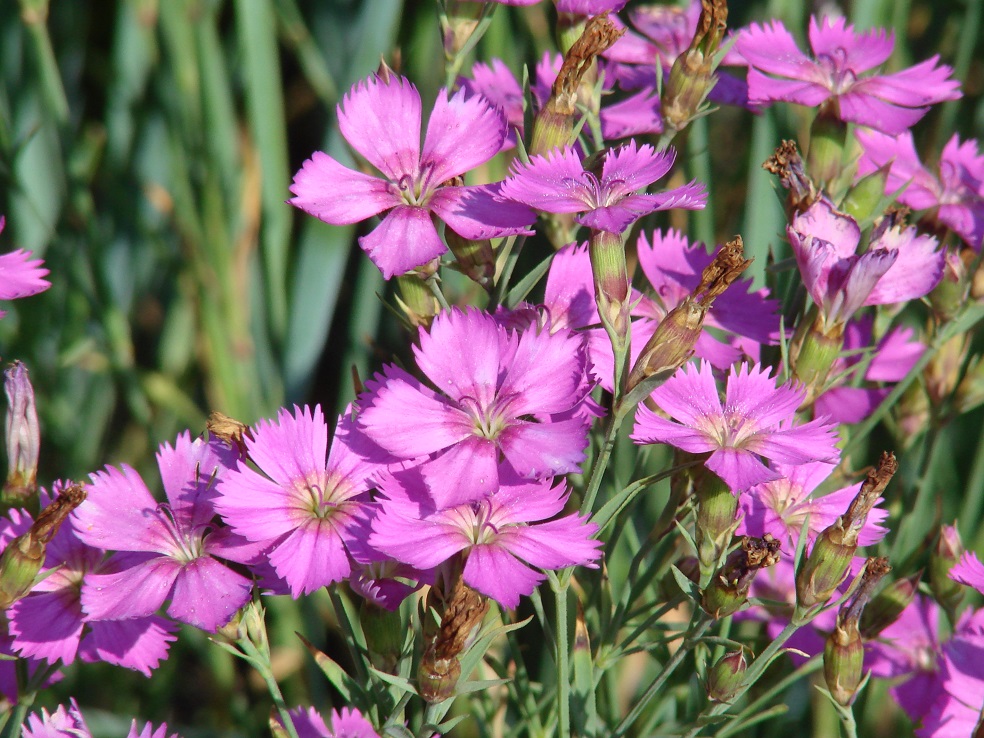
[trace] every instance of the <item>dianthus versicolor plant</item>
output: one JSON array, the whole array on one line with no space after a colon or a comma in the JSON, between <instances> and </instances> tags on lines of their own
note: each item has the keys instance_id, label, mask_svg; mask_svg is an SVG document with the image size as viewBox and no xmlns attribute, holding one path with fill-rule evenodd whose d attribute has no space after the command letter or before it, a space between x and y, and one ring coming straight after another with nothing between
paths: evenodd
<instances>
[{"instance_id":1,"label":"dianthus versicolor plant","mask_svg":"<svg viewBox=\"0 0 984 738\"><path fill-rule=\"evenodd\" d=\"M984 160L976 141L954 132L939 153L921 143L925 118L941 126L936 107L961 99L961 80L938 55L904 67L891 30L858 28L831 7L794 29L777 18L730 26L725 0L694 0L686 6L581 0L437 1L445 85L433 94L402 73L397 60L362 71L333 111L341 137L329 151L311 151L282 193L281 216L350 229L379 279L378 295L400 338L376 345L376 360L332 412L325 402L287 404L266 417L231 418L218 406L205 427L191 427L159 443L155 465L119 459L75 479L44 479L43 396L27 373L42 357L21 356L5 369L7 470L0 525L0 688L4 696L1 738L109 735L65 689L89 672L167 683L170 665L199 647L246 666L266 693L260 725L243 709L234 732L280 738L456 735L530 738L773 735L768 728L861 736L865 726L926 737L984 736L984 565L960 538L981 519L980 452L965 495L941 490L939 468L959 428L979 428L984 378L977 327L983 318ZM713 242L715 194L706 164L709 120L720 114L737 121L786 119L799 134L767 142L773 191L749 190L745 210L781 209L782 225L760 244L738 235ZM483 36L502 15L556 26L557 48L523 65L486 55ZM51 288L61 265L19 249L0 255L0 300L25 299ZM308 677L286 677L278 652L304 645ZM129 736L165 738L169 729L133 721ZM173 729L190 736L211 731L166 714Z\"/></svg>"}]
</instances>

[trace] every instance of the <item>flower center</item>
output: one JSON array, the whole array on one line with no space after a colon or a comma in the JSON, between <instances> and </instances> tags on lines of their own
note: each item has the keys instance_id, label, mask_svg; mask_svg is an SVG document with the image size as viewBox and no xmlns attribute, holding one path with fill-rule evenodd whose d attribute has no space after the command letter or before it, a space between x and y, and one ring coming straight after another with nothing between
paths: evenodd
<instances>
[{"instance_id":1,"label":"flower center","mask_svg":"<svg viewBox=\"0 0 984 738\"><path fill-rule=\"evenodd\" d=\"M416 175L405 174L395 183L401 197L409 206L420 207L426 206L433 194L441 183L434 180L435 166L433 162L422 162Z\"/></svg>"},{"instance_id":2,"label":"flower center","mask_svg":"<svg viewBox=\"0 0 984 738\"><path fill-rule=\"evenodd\" d=\"M174 513L170 505L166 503L160 503L157 507L157 513L171 539L173 546L167 554L176 560L184 563L188 563L201 557L204 552L204 538L210 530L210 526L203 526L196 529L190 529L178 524Z\"/></svg>"},{"instance_id":3,"label":"flower center","mask_svg":"<svg viewBox=\"0 0 984 738\"><path fill-rule=\"evenodd\" d=\"M857 76L854 71L847 66L847 51L842 47L838 47L828 54L820 54L817 58L817 62L826 76L826 85L833 95L839 95L848 92L857 81Z\"/></svg>"}]
</instances>

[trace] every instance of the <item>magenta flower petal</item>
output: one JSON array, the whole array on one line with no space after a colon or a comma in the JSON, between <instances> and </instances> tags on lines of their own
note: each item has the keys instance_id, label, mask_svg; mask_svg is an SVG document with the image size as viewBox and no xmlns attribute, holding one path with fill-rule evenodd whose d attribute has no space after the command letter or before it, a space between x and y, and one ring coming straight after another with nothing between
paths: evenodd
<instances>
[{"instance_id":1,"label":"magenta flower petal","mask_svg":"<svg viewBox=\"0 0 984 738\"><path fill-rule=\"evenodd\" d=\"M88 662L101 661L139 671L149 678L151 673L167 655L170 643L176 640L176 625L156 616L123 620L88 621L90 630L82 640L78 653L82 660Z\"/></svg>"},{"instance_id":2,"label":"magenta flower petal","mask_svg":"<svg viewBox=\"0 0 984 738\"><path fill-rule=\"evenodd\" d=\"M65 594L61 592L34 594L18 601L9 609L9 630L12 637L14 650L22 656L43 659L52 664L59 660L66 665L74 662L83 626L79 602L64 603Z\"/></svg>"},{"instance_id":3,"label":"magenta flower petal","mask_svg":"<svg viewBox=\"0 0 984 738\"><path fill-rule=\"evenodd\" d=\"M466 97L465 90L460 90L449 99L443 93L439 94L429 120L421 157L422 166L433 166L433 171L427 175L435 181L442 182L470 171L491 159L502 147L506 131L503 116L484 97L477 95Z\"/></svg>"},{"instance_id":4,"label":"magenta flower petal","mask_svg":"<svg viewBox=\"0 0 984 738\"><path fill-rule=\"evenodd\" d=\"M167 535L160 520L146 516L144 511L157 505L143 481L135 470L123 464L122 469L111 468L91 474L92 487L107 490L104 494L90 494L84 504L74 511L75 526L81 540L94 548L134 551L164 551L168 545Z\"/></svg>"},{"instance_id":5,"label":"magenta flower petal","mask_svg":"<svg viewBox=\"0 0 984 738\"><path fill-rule=\"evenodd\" d=\"M937 240L931 236L918 234L914 226L904 229L896 227L887 230L869 245L869 251L882 249L898 253L898 258L871 290L864 304L873 305L902 303L923 297L933 290L943 278L945 255Z\"/></svg>"},{"instance_id":6,"label":"magenta flower petal","mask_svg":"<svg viewBox=\"0 0 984 738\"><path fill-rule=\"evenodd\" d=\"M400 205L387 214L379 225L368 235L359 237L360 246L387 279L399 275L428 262L446 252L446 247L439 237L430 216L430 212L425 208Z\"/></svg>"},{"instance_id":7,"label":"magenta flower petal","mask_svg":"<svg viewBox=\"0 0 984 738\"><path fill-rule=\"evenodd\" d=\"M82 588L81 599L83 610L90 619L98 620L131 618L151 615L158 610L169 594L174 583L182 569L181 564L170 558L162 556L145 556L140 557L133 555L117 559L126 567L108 574L90 574L86 579Z\"/></svg>"},{"instance_id":8,"label":"magenta flower petal","mask_svg":"<svg viewBox=\"0 0 984 738\"><path fill-rule=\"evenodd\" d=\"M535 567L554 570L591 561L596 558L602 542L584 537L587 531L594 532L597 528L592 524L586 524L587 518L575 514L529 527L514 527L503 532L500 538L502 546L515 556Z\"/></svg>"},{"instance_id":9,"label":"magenta flower petal","mask_svg":"<svg viewBox=\"0 0 984 738\"><path fill-rule=\"evenodd\" d=\"M825 18L822 24L818 24L816 16L811 16L808 33L811 47L818 58L825 57L836 59L843 57L843 64L856 72L864 72L880 65L889 59L894 46L894 34L880 29L863 32L856 34L843 17Z\"/></svg>"},{"instance_id":10,"label":"magenta flower petal","mask_svg":"<svg viewBox=\"0 0 984 738\"><path fill-rule=\"evenodd\" d=\"M416 172L419 166L421 127L421 102L416 87L403 77L393 75L387 80L374 75L354 86L337 108L339 129L349 144L392 181L398 180L406 174Z\"/></svg>"},{"instance_id":11,"label":"magenta flower petal","mask_svg":"<svg viewBox=\"0 0 984 738\"><path fill-rule=\"evenodd\" d=\"M833 425L822 419L796 427L792 422L803 389L783 385L777 387L758 367L733 369L729 376L724 407L707 382L712 376L709 363L701 362L700 368L684 367L651 394L651 399L680 422L666 421L644 406L639 406L632 438L637 443L666 442L690 452L713 451L705 464L735 491L778 478L777 474L766 467L757 456L784 462L801 463L817 460L829 461L837 458Z\"/></svg>"},{"instance_id":12,"label":"magenta flower petal","mask_svg":"<svg viewBox=\"0 0 984 738\"><path fill-rule=\"evenodd\" d=\"M585 201L574 188L586 179L581 159L573 147L551 151L545 156L532 156L528 164L513 162L512 177L503 183L501 193L504 197L524 203L536 210L554 213L574 213L586 210Z\"/></svg>"},{"instance_id":13,"label":"magenta flower petal","mask_svg":"<svg viewBox=\"0 0 984 738\"><path fill-rule=\"evenodd\" d=\"M546 578L544 574L538 573L521 562L505 550L492 546L476 546L471 549L462 574L464 581L472 588L492 598L508 609L513 609L518 606L520 596L529 596L538 584Z\"/></svg>"},{"instance_id":14,"label":"magenta flower petal","mask_svg":"<svg viewBox=\"0 0 984 738\"><path fill-rule=\"evenodd\" d=\"M586 458L584 450L587 445L584 421L578 418L544 424L537 423L517 424L503 431L499 443L501 451L514 470L523 478L538 478L547 475L557 475L578 472L580 465ZM583 439L583 443L572 443L572 439Z\"/></svg>"},{"instance_id":15,"label":"magenta flower petal","mask_svg":"<svg viewBox=\"0 0 984 738\"><path fill-rule=\"evenodd\" d=\"M345 167L324 152L316 151L295 176L290 191L295 195L287 202L328 223L338 225L357 223L403 203L401 199L387 181Z\"/></svg>"},{"instance_id":16,"label":"magenta flower petal","mask_svg":"<svg viewBox=\"0 0 984 738\"><path fill-rule=\"evenodd\" d=\"M501 194L501 184L462 187L454 186L443 186L435 192L429 202L430 209L454 231L465 238L478 240L515 235L532 235L533 231L529 227L536 219L536 214L526 205L504 198Z\"/></svg>"},{"instance_id":17,"label":"magenta flower petal","mask_svg":"<svg viewBox=\"0 0 984 738\"><path fill-rule=\"evenodd\" d=\"M761 26L757 24L741 29L736 45L741 55L752 69L797 80L811 80L814 64L798 47L792 35L779 20ZM772 98L766 98L762 101L767 101Z\"/></svg>"},{"instance_id":18,"label":"magenta flower petal","mask_svg":"<svg viewBox=\"0 0 984 738\"><path fill-rule=\"evenodd\" d=\"M380 383L360 412L358 422L372 440L390 452L404 458L413 458L430 454L453 445L467 438L471 430L471 425L462 411L397 367L388 367L385 371L385 381ZM405 418L413 418L413 425L406 425Z\"/></svg>"},{"instance_id":19,"label":"magenta flower petal","mask_svg":"<svg viewBox=\"0 0 984 738\"><path fill-rule=\"evenodd\" d=\"M309 594L321 587L347 578L351 572L351 565L340 533L331 520L305 522L272 550L269 559L278 575L287 581L291 588L291 594L295 599L302 594Z\"/></svg>"},{"instance_id":20,"label":"magenta flower petal","mask_svg":"<svg viewBox=\"0 0 984 738\"><path fill-rule=\"evenodd\" d=\"M489 439L472 437L462 440L423 465L421 472L435 504L440 508L451 507L487 496L499 485L499 466L497 445ZM540 469L540 475L548 474L548 470Z\"/></svg>"},{"instance_id":21,"label":"magenta flower petal","mask_svg":"<svg viewBox=\"0 0 984 738\"><path fill-rule=\"evenodd\" d=\"M167 611L170 616L210 632L227 623L235 612L249 601L252 585L250 580L230 570L215 559L203 557L188 563L181 571L181 576L176 578L171 603Z\"/></svg>"},{"instance_id":22,"label":"magenta flower petal","mask_svg":"<svg viewBox=\"0 0 984 738\"><path fill-rule=\"evenodd\" d=\"M43 278L50 272L41 266L44 262L40 259L31 259L31 253L24 250L17 250L7 254L0 255L0 300L10 300L35 295L49 288L51 283ZM4 219L0 218L0 231L2 231Z\"/></svg>"},{"instance_id":23,"label":"magenta flower petal","mask_svg":"<svg viewBox=\"0 0 984 738\"><path fill-rule=\"evenodd\" d=\"M955 581L974 588L984 595L984 564L981 563L974 552L970 551L964 553L959 562L950 569L948 576Z\"/></svg>"}]
</instances>

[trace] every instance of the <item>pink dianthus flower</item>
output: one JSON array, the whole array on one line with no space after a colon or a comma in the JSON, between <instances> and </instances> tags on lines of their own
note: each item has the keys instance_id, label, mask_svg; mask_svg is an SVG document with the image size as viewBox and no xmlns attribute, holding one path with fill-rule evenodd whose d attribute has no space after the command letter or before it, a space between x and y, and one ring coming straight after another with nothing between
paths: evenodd
<instances>
[{"instance_id":1,"label":"pink dianthus flower","mask_svg":"<svg viewBox=\"0 0 984 738\"><path fill-rule=\"evenodd\" d=\"M699 367L691 363L683 367L649 396L657 406L677 421L668 420L643 405L639 405L632 438L637 444L666 443L693 454L710 453L704 464L736 492L783 476L764 465L759 457L787 464L801 464L813 461L833 461L838 458L833 425L821 418L796 426L795 413L805 396L805 388L788 385L777 386L765 367L743 365L730 371L723 405L709 363L702 361Z\"/></svg>"},{"instance_id":2,"label":"pink dianthus flower","mask_svg":"<svg viewBox=\"0 0 984 738\"><path fill-rule=\"evenodd\" d=\"M387 78L373 76L352 88L338 107L338 125L347 142L384 175L381 179L346 167L324 152L316 152L295 176L290 203L334 226L355 223L386 212L381 224L358 242L387 280L428 262L447 251L431 218L434 214L464 238L479 239L524 233L535 218L528 209L497 197L495 186L467 187L448 183L492 158L500 150L507 133L502 114L484 98L461 91L448 98L446 91L439 93L421 149L421 101L418 91L407 79L394 75Z\"/></svg>"},{"instance_id":3,"label":"pink dianthus flower","mask_svg":"<svg viewBox=\"0 0 984 738\"><path fill-rule=\"evenodd\" d=\"M242 462L224 474L217 484L216 510L236 533L269 549L267 556L277 575L286 581L294 598L350 576L351 564L346 545L354 520L369 499L367 477L374 468L347 445L352 421L341 417L329 452L328 445L328 428L319 405L312 410L295 407L293 414L283 408L275 421L259 421L244 438L248 456L257 469Z\"/></svg>"},{"instance_id":4,"label":"pink dianthus flower","mask_svg":"<svg viewBox=\"0 0 984 738\"><path fill-rule=\"evenodd\" d=\"M214 481L229 470L234 455L218 442L192 441L186 432L179 436L174 447L163 443L157 456L167 502L158 504L137 472L125 465L92 474L87 499L72 513L79 538L90 546L117 550L108 563L113 573L88 575L82 589L82 606L90 619L124 619L151 615L170 597L169 616L211 632L227 623L234 613L249 600L253 582L225 565L219 558L246 563L254 558L258 550L226 528L217 528L214 520Z\"/></svg>"},{"instance_id":5,"label":"pink dianthus flower","mask_svg":"<svg viewBox=\"0 0 984 738\"><path fill-rule=\"evenodd\" d=\"M42 267L43 261L39 259L31 259L31 253L24 250L17 250L7 254L0 255L0 300L10 300L35 295L49 288L51 283L43 278L50 272ZM0 215L0 232L4 230L5 219ZM0 318L3 318L6 313L0 309Z\"/></svg>"},{"instance_id":6,"label":"pink dianthus flower","mask_svg":"<svg viewBox=\"0 0 984 738\"><path fill-rule=\"evenodd\" d=\"M472 309L439 314L428 332L421 330L419 345L413 349L420 369L434 387L429 387L395 365L384 368L383 376L367 383L368 394L361 399L357 422L368 438L390 455L389 459L417 464L437 506L445 508L485 497L499 487L500 470L511 471L526 479L538 479L578 471L587 443L588 419L580 412L591 385L584 384L585 358L581 338L564 330L552 334L535 326L519 331L509 331L488 314Z\"/></svg>"},{"instance_id":7,"label":"pink dianthus flower","mask_svg":"<svg viewBox=\"0 0 984 738\"><path fill-rule=\"evenodd\" d=\"M511 609L518 606L520 596L528 596L546 576L534 569L558 569L570 566L589 565L599 557L601 542L590 539L598 527L576 514L550 520L564 509L569 493L564 484L552 486L550 481L530 482L510 478L487 498L434 512L412 471L381 478L380 489L384 497L372 525L371 545L395 559L420 569L437 567L462 551L468 555L461 576L469 586Z\"/></svg>"},{"instance_id":8,"label":"pink dianthus flower","mask_svg":"<svg viewBox=\"0 0 984 738\"><path fill-rule=\"evenodd\" d=\"M824 18L819 22L814 15L809 22L809 35L812 57L802 52L787 29L777 20L763 26L753 24L739 32L735 49L749 64L748 80L750 102L763 104L781 100L814 108L828 102L839 119L896 135L907 129L923 117L932 104L960 97L959 82L950 78L951 67L938 64L938 56L899 72L861 77L865 73L887 61L894 46L894 34L881 30L858 33L842 18Z\"/></svg>"}]
</instances>

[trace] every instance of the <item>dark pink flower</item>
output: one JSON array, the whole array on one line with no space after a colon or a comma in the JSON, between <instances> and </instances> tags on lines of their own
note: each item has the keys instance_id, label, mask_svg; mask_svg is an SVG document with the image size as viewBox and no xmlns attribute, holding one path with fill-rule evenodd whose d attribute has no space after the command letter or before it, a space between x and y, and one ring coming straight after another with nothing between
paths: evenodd
<instances>
[{"instance_id":1,"label":"dark pink flower","mask_svg":"<svg viewBox=\"0 0 984 738\"><path fill-rule=\"evenodd\" d=\"M759 457L787 464L802 464L813 461L834 461L839 457L835 445L834 426L821 419L798 425L794 422L796 410L805 398L805 388L789 385L776 385L767 368L743 366L731 369L723 405L709 363L702 361L699 367L692 364L685 365L651 394L651 400L675 421L668 420L640 403L632 438L638 444L665 443L694 454L710 453L704 464L736 492L766 482L781 478L782 474L765 466Z\"/></svg>"},{"instance_id":2,"label":"dark pink flower","mask_svg":"<svg viewBox=\"0 0 984 738\"><path fill-rule=\"evenodd\" d=\"M972 587L984 595L984 566L973 551L968 551L963 554L958 563L951 568L948 574L950 578L960 583Z\"/></svg>"},{"instance_id":3,"label":"dark pink flower","mask_svg":"<svg viewBox=\"0 0 984 738\"><path fill-rule=\"evenodd\" d=\"M31 259L31 253L24 250L17 250L7 254L0 255L0 300L10 300L35 295L49 288L51 283L43 278L50 272L42 267L43 261L39 259ZM5 219L0 215L0 233L4 230ZM0 318L4 318L5 312L0 309Z\"/></svg>"},{"instance_id":4,"label":"dark pink flower","mask_svg":"<svg viewBox=\"0 0 984 738\"><path fill-rule=\"evenodd\" d=\"M244 440L249 456L257 470L239 461L238 467L223 474L216 486L215 509L236 533L269 549L267 556L277 575L287 582L294 598L348 577L352 569L346 546L352 526L361 509L369 501L367 478L374 468L348 446L352 422L343 416L339 420L330 451L328 447L329 430L320 407L300 409L295 406L293 414L282 408L276 421L259 421Z\"/></svg>"},{"instance_id":5,"label":"dark pink flower","mask_svg":"<svg viewBox=\"0 0 984 738\"><path fill-rule=\"evenodd\" d=\"M507 131L501 113L481 96L467 97L463 89L449 99L445 91L438 95L421 149L421 99L415 87L405 78L393 75L388 81L375 75L353 87L338 107L339 128L347 142L384 175L380 178L349 169L324 152L316 152L296 175L290 191L295 195L289 202L324 221L336 225L356 223L386 212L381 224L358 242L386 278L402 274L443 254L446 249L431 218L433 213L464 238L479 239L530 232L526 227L535 219L528 209L498 198L496 186L466 187L447 183L486 162L500 150Z\"/></svg>"},{"instance_id":6,"label":"dark pink flower","mask_svg":"<svg viewBox=\"0 0 984 738\"><path fill-rule=\"evenodd\" d=\"M638 218L653 212L673 208L702 209L706 202L706 190L696 182L658 194L639 193L665 174L672 168L675 154L672 149L659 153L650 145L637 146L633 140L625 145L606 152L600 174L585 169L581 158L573 147L555 151L545 156L533 156L528 163L514 162L511 177L502 184L501 194L542 212L578 214L575 221L596 230L620 233Z\"/></svg>"},{"instance_id":7,"label":"dark pink flower","mask_svg":"<svg viewBox=\"0 0 984 738\"><path fill-rule=\"evenodd\" d=\"M831 100L840 119L895 135L901 133L922 118L933 103L960 98L959 82L949 78L952 71L948 66L938 64L939 56L895 73L861 77L865 73L889 60L894 44L894 35L881 30L858 33L842 18L817 20L815 16L810 18L809 35L812 57L802 52L787 29L777 20L763 26L753 24L739 32L735 50L749 63L748 81L750 101L762 104L783 101L814 107Z\"/></svg>"},{"instance_id":8,"label":"dark pink flower","mask_svg":"<svg viewBox=\"0 0 984 738\"><path fill-rule=\"evenodd\" d=\"M44 577L25 598L13 604L8 612L10 634L13 638L13 647L22 656L44 659L52 664L59 660L66 665L74 662L77 656L84 662L103 661L139 671L149 677L152 671L167 654L169 643L175 640L176 625L155 615L125 620L91 620L84 616L81 601L81 589L87 576L111 571L104 560L105 551L90 547L81 541L75 529L75 521L70 517L47 546L45 566L41 573Z\"/></svg>"},{"instance_id":9,"label":"dark pink flower","mask_svg":"<svg viewBox=\"0 0 984 738\"><path fill-rule=\"evenodd\" d=\"M510 609L518 606L520 596L528 596L546 577L535 569L557 569L589 564L599 558L601 542L590 539L598 527L577 514L552 519L563 510L569 494L563 483L552 487L550 481L528 482L512 478L483 500L434 511L413 473L397 474L381 479L380 489L385 497L372 524L371 545L395 559L420 569L433 569L462 551L468 556L461 576L468 585Z\"/></svg>"},{"instance_id":10,"label":"dark pink flower","mask_svg":"<svg viewBox=\"0 0 984 738\"><path fill-rule=\"evenodd\" d=\"M87 498L73 513L79 538L90 546L117 550L109 561L113 573L88 575L82 589L82 607L91 620L124 619L151 615L170 597L169 616L211 632L224 625L249 598L253 582L225 565L219 558L242 562L252 560L258 551L229 530L215 527L213 500L215 479L228 471L234 455L218 442L192 441L187 433L180 435L174 447L164 443L157 456L167 503L157 503L136 471L125 465L93 474Z\"/></svg>"},{"instance_id":11,"label":"dark pink flower","mask_svg":"<svg viewBox=\"0 0 984 738\"><path fill-rule=\"evenodd\" d=\"M797 214L787 229L787 234L807 290L821 311L827 326L846 323L862 306L901 303L927 295L942 279L945 260L935 238L917 233L915 228L891 227L874 236L863 254L857 254L862 232L853 218L836 210L828 200L820 199L804 212Z\"/></svg>"},{"instance_id":12,"label":"dark pink flower","mask_svg":"<svg viewBox=\"0 0 984 738\"><path fill-rule=\"evenodd\" d=\"M384 368L383 376L367 383L368 394L361 401L357 422L369 439L396 459L418 464L439 508L479 499L498 488L500 470L511 470L524 479L538 479L577 471L585 456L588 420L578 413L590 388L584 385L585 359L581 338L566 331L553 333L534 327L515 332L506 330L491 316L476 310L454 311L437 316L429 332L420 331L420 345L414 349L419 368L433 386L427 386L403 370L392 366Z\"/></svg>"},{"instance_id":13,"label":"dark pink flower","mask_svg":"<svg viewBox=\"0 0 984 738\"><path fill-rule=\"evenodd\" d=\"M979 252L984 236L984 155L979 155L977 141L972 139L962 143L955 133L944 147L937 166L938 176L923 166L916 151L911 132L906 131L895 137L874 131L858 130L855 135L862 147L863 153L858 163L858 177L863 176L885 166L889 167L885 188L886 194L890 195L904 188L898 196L898 201L916 210L933 210L937 219L958 234L970 246Z\"/></svg>"}]
</instances>

